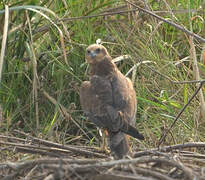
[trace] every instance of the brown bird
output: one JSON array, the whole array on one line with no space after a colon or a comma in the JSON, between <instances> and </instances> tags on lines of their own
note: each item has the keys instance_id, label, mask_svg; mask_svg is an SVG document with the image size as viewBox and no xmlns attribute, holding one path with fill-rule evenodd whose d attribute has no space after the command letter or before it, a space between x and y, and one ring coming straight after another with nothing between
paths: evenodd
<instances>
[{"instance_id":1,"label":"brown bird","mask_svg":"<svg viewBox=\"0 0 205 180\"><path fill-rule=\"evenodd\" d=\"M119 71L117 67L112 61L112 59L104 46L98 44L94 44L87 47L85 57L90 66L90 81L84 81L81 86L80 93L80 100L82 108L89 119L100 128L104 128L108 132L109 140L109 145L112 152L119 158L123 158L129 151L129 147L127 135L143 140L145 138L138 131L135 127L136 103L136 94L131 81L127 78Z\"/></svg>"}]
</instances>

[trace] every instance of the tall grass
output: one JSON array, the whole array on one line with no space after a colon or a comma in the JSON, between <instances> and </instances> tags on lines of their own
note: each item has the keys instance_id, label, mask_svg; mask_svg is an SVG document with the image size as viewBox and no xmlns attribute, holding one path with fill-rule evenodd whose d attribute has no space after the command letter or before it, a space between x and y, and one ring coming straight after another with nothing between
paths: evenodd
<instances>
[{"instance_id":1,"label":"tall grass","mask_svg":"<svg viewBox=\"0 0 205 180\"><path fill-rule=\"evenodd\" d=\"M93 124L86 120L81 110L79 102L79 88L82 81L88 78L86 73L87 67L84 60L84 52L86 47L100 38L108 49L113 58L117 57L123 54L129 54L132 58L122 61L118 65L119 69L125 74L135 65L142 61L152 63L143 63L138 66L134 84L136 89L138 101L137 123L138 129L145 134L146 140L142 146L154 147L164 130L168 128L177 114L195 90L195 84L173 84L165 78L149 69L149 66L176 81L190 80L194 79L190 50L189 37L171 26L161 22L141 12L135 12L102 17L98 17L68 21L63 19L123 10L130 8L124 1L108 0L86 1L82 0L74 1L9 1L9 8L14 8L10 13L8 38L2 73L2 78L0 90L0 103L3 113L3 118L1 122L1 132L11 132L14 127L37 136L41 135L46 138L65 143L86 144L99 144L97 134ZM163 1L157 2L151 1L146 4L147 9L159 11L159 15L189 29L191 21L194 32L204 37L204 14L201 1L177 1L173 0L167 2ZM199 101L196 97L190 104L168 136L165 144L170 144L191 141L204 141L204 127L199 125L200 121L200 107ZM203 45L195 40L197 57L199 60ZM204 64L200 61L200 74L203 79ZM4 21L3 11L0 11L0 20ZM1 23L0 29L2 41L2 30L5 24ZM0 9L4 10L4 4L1 2ZM36 57L37 63L35 67L34 57ZM32 5L29 10L26 5ZM39 125L35 122L39 119ZM14 6L20 8L15 10ZM144 4L139 5L144 8ZM170 9L175 9L171 13Z\"/></svg>"}]
</instances>

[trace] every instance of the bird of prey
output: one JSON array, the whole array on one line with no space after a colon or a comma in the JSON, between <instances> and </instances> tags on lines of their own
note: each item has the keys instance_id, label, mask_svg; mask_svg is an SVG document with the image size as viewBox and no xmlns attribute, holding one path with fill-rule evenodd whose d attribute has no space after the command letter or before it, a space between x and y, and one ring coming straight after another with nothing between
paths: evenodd
<instances>
[{"instance_id":1,"label":"bird of prey","mask_svg":"<svg viewBox=\"0 0 205 180\"><path fill-rule=\"evenodd\" d=\"M82 108L87 117L97 126L104 129L108 132L109 144L111 152L113 152L116 158L120 159L124 157L129 151L128 135L141 140L145 138L141 135L135 127L136 103L136 94L132 84L131 80L123 75L118 69L116 65L112 62L112 58L108 53L106 48L102 45L98 44L91 44L86 50L85 58L87 62L90 66L90 80L82 83L80 90L80 100Z\"/></svg>"}]
</instances>

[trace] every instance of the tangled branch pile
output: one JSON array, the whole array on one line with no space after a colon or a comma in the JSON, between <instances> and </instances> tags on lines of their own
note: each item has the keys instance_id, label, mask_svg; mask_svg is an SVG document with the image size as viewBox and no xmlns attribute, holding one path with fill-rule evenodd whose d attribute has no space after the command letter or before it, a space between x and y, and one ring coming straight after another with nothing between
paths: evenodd
<instances>
[{"instance_id":1,"label":"tangled branch pile","mask_svg":"<svg viewBox=\"0 0 205 180\"><path fill-rule=\"evenodd\" d=\"M1 153L1 158L3 163L0 163L0 179L43 179L47 180L56 179L78 179L82 180L89 179L105 179L103 180L112 179L114 180L129 179L127 180L140 179L152 180L157 179L169 180L178 179L205 179L204 171L205 155L198 153L205 148L205 143L190 143L164 147L163 148L146 150L134 153L133 158L127 157L129 158L118 160L113 160L110 156L97 152L96 149L89 147L64 145L29 136L23 132L15 131L26 138L19 138L12 136L8 136L0 135ZM25 159L20 161L15 160L23 153L33 154L32 160ZM6 154L14 152L15 162L5 162Z\"/></svg>"}]
</instances>

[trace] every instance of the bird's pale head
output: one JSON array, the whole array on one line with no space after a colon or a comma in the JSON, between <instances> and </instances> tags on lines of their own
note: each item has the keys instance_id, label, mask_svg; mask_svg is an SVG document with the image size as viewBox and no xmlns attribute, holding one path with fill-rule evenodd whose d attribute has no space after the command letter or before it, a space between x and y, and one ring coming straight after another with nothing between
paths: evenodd
<instances>
[{"instance_id":1,"label":"bird's pale head","mask_svg":"<svg viewBox=\"0 0 205 180\"><path fill-rule=\"evenodd\" d=\"M90 64L94 64L99 62L104 59L105 56L109 56L109 55L106 48L102 45L98 44L93 44L89 46L88 47L86 50L85 58L88 63Z\"/></svg>"}]
</instances>

